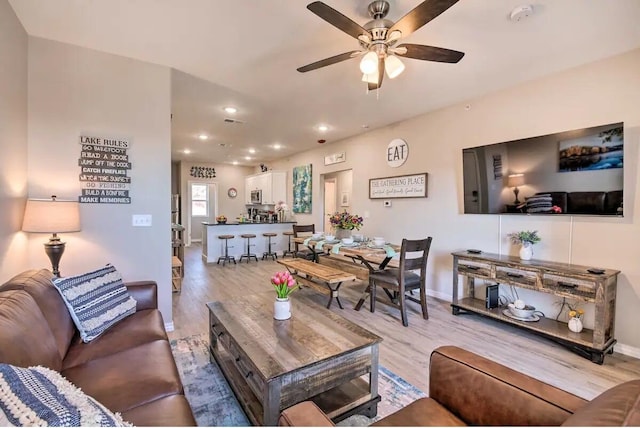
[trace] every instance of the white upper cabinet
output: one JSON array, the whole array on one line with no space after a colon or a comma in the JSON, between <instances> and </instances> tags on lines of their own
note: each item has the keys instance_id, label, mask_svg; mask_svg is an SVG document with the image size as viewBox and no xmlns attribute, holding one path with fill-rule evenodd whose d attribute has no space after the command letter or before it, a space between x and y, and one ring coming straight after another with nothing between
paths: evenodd
<instances>
[{"instance_id":1,"label":"white upper cabinet","mask_svg":"<svg viewBox=\"0 0 640 428\"><path fill-rule=\"evenodd\" d=\"M247 176L245 180L245 185L246 203L251 204L250 197L252 190L262 190L262 204L275 204L280 201L286 201L286 171L269 171L269 172Z\"/></svg>"}]
</instances>

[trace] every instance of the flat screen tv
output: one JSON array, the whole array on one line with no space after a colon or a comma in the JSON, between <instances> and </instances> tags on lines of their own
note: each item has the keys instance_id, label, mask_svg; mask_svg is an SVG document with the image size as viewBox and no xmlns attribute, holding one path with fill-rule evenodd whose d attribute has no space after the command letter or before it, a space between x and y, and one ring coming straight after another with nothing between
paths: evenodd
<instances>
[{"instance_id":1,"label":"flat screen tv","mask_svg":"<svg viewBox=\"0 0 640 428\"><path fill-rule=\"evenodd\" d=\"M463 149L464 214L521 214L623 216L624 154L624 126L621 122L488 145Z\"/></svg>"}]
</instances>

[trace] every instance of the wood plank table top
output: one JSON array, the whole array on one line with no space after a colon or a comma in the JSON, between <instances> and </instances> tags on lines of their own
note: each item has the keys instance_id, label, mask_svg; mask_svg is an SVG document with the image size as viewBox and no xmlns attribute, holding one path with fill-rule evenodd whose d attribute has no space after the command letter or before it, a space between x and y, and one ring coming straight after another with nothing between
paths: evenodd
<instances>
[{"instance_id":1,"label":"wood plank table top","mask_svg":"<svg viewBox=\"0 0 640 428\"><path fill-rule=\"evenodd\" d=\"M255 365L264 379L271 379L291 371L335 357L347 352L380 342L382 338L335 313L315 303L308 297L301 294L291 296L292 318L286 321L277 321L273 319L274 292L264 292L222 301L211 302L206 305L237 343L242 344L243 350Z\"/></svg>"},{"instance_id":2,"label":"wood plank table top","mask_svg":"<svg viewBox=\"0 0 640 428\"><path fill-rule=\"evenodd\" d=\"M355 280L356 276L353 274L339 270L329 266L323 265L302 259L279 259L277 262L300 273L303 273L307 275L331 284L338 283L345 281Z\"/></svg>"}]
</instances>

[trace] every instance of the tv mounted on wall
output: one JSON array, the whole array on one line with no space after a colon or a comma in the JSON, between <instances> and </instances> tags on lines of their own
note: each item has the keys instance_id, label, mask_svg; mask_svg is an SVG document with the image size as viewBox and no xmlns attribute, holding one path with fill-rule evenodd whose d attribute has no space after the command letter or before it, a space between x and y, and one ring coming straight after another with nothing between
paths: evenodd
<instances>
[{"instance_id":1,"label":"tv mounted on wall","mask_svg":"<svg viewBox=\"0 0 640 428\"><path fill-rule=\"evenodd\" d=\"M624 158L624 126L621 122L477 147L463 149L464 214L519 214L623 216Z\"/></svg>"}]
</instances>

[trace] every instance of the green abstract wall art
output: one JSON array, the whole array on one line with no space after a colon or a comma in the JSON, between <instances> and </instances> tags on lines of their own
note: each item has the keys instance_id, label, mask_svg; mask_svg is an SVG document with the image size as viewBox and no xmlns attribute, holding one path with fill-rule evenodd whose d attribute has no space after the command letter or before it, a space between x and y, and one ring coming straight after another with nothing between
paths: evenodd
<instances>
[{"instance_id":1,"label":"green abstract wall art","mask_svg":"<svg viewBox=\"0 0 640 428\"><path fill-rule=\"evenodd\" d=\"M308 214L312 212L312 164L300 166L293 168L293 213L301 213Z\"/></svg>"}]
</instances>

